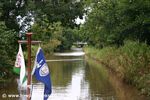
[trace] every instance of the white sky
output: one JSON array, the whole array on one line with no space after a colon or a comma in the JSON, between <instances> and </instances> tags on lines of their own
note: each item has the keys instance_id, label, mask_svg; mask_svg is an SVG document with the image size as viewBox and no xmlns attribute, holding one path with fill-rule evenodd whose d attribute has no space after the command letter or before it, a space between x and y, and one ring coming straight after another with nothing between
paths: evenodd
<instances>
[{"instance_id":1,"label":"white sky","mask_svg":"<svg viewBox=\"0 0 150 100\"><path fill-rule=\"evenodd\" d=\"M75 20L76 24L84 24L85 22L85 18L86 16L84 14L83 19L80 19L79 17L76 19Z\"/></svg>"}]
</instances>

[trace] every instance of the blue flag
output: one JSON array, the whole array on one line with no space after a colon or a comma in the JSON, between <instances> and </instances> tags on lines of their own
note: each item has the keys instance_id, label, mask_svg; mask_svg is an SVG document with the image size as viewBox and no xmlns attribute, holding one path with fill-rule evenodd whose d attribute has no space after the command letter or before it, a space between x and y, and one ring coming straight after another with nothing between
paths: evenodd
<instances>
[{"instance_id":1,"label":"blue flag","mask_svg":"<svg viewBox=\"0 0 150 100\"><path fill-rule=\"evenodd\" d=\"M32 74L36 77L37 80L43 83L44 83L45 87L44 94L44 100L47 100L52 91L51 86L51 80L48 66L47 66L43 51L42 51L41 47L39 47L37 52L35 61L33 70Z\"/></svg>"}]
</instances>

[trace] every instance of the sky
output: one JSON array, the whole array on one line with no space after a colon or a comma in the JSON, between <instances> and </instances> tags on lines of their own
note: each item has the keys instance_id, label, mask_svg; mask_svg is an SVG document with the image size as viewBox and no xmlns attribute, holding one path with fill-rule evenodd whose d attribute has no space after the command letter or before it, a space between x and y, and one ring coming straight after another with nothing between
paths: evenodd
<instances>
[{"instance_id":1,"label":"sky","mask_svg":"<svg viewBox=\"0 0 150 100\"><path fill-rule=\"evenodd\" d=\"M75 20L76 24L84 24L85 22L85 18L86 16L84 14L83 19L80 19L79 17L76 19Z\"/></svg>"}]
</instances>

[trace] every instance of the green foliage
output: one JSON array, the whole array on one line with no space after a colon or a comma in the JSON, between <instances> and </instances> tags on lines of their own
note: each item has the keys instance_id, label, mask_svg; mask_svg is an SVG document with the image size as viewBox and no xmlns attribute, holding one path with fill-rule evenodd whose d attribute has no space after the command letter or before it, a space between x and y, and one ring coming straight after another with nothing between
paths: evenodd
<instances>
[{"instance_id":1,"label":"green foliage","mask_svg":"<svg viewBox=\"0 0 150 100\"><path fill-rule=\"evenodd\" d=\"M121 19L121 33L123 33L127 35L127 37L132 39L133 40L146 41L149 45L150 41L150 36L148 35L150 32L150 28L149 30L150 24L150 17L149 19L150 13L149 14L150 10L150 1L148 0L122 0L121 5L123 5L123 6L119 8L121 9L120 16L122 16Z\"/></svg>"},{"instance_id":2,"label":"green foliage","mask_svg":"<svg viewBox=\"0 0 150 100\"><path fill-rule=\"evenodd\" d=\"M52 25L54 23L61 22L61 25L68 30L68 28L73 28L77 26L79 26L75 23L75 19L78 17L82 18L82 16L84 12L84 5L82 1L67 0L63 1L65 0L1 0L0 3L0 20L5 22L7 28L14 29L19 32L22 33L24 33L28 31L30 31L31 27L30 23L32 19L32 22L34 17L35 22L39 24L40 27L44 20L47 24L51 24ZM17 16L21 16L19 18L19 20ZM20 19L22 19L23 20L19 22ZM29 27L28 28L28 29L25 28ZM45 25L48 26L50 25ZM34 26L36 26L35 24Z\"/></svg>"},{"instance_id":3,"label":"green foliage","mask_svg":"<svg viewBox=\"0 0 150 100\"><path fill-rule=\"evenodd\" d=\"M69 50L71 47L74 41L74 33L72 29L68 28L69 29L65 28L64 27L61 40L61 44L54 50L56 51L60 51Z\"/></svg>"},{"instance_id":4,"label":"green foliage","mask_svg":"<svg viewBox=\"0 0 150 100\"><path fill-rule=\"evenodd\" d=\"M46 16L47 16L49 23L58 22L58 21L62 23L63 26L68 27L72 27L72 28L76 26L77 26L75 22L75 19L79 16L81 18L84 12L83 3L82 1L78 2L73 0L33 0L33 3L34 1L36 11L40 11L35 13L37 13L37 18L41 20L43 20L43 15Z\"/></svg>"},{"instance_id":5,"label":"green foliage","mask_svg":"<svg viewBox=\"0 0 150 100\"><path fill-rule=\"evenodd\" d=\"M39 24L37 23L33 26L32 31L32 32L36 34L33 35L33 39L37 40L41 40L43 43L42 47L43 47L45 51L49 53L53 52L56 47L61 44L62 35L63 27L62 27L60 22L55 23L51 24L47 23L46 20L41 23L43 24Z\"/></svg>"},{"instance_id":6,"label":"green foliage","mask_svg":"<svg viewBox=\"0 0 150 100\"><path fill-rule=\"evenodd\" d=\"M15 58L15 56L17 49L16 51L17 47L16 45L15 45L17 41L17 39L15 35L16 34L15 31L11 30L10 30L6 27L4 22L0 22L0 49L1 47L0 52L0 59L1 57L0 62L0 67L1 69L0 73L10 74L12 72L8 72L11 71L8 69L11 69L14 63L12 65L12 60L16 59Z\"/></svg>"},{"instance_id":7,"label":"green foliage","mask_svg":"<svg viewBox=\"0 0 150 100\"><path fill-rule=\"evenodd\" d=\"M104 1L100 1L92 4L94 5L91 6L91 11L88 15L87 22L83 26L81 30L84 30L81 32L85 34L83 35L86 35L87 38L86 38L91 44L96 46L97 47L103 47L108 45L115 44L115 43L119 45L121 41L121 37L120 34L117 33L117 26L120 21L119 18L118 14L119 12L118 8L118 4L117 0L102 0ZM86 32L83 32L84 31Z\"/></svg>"},{"instance_id":8,"label":"green foliage","mask_svg":"<svg viewBox=\"0 0 150 100\"><path fill-rule=\"evenodd\" d=\"M51 53L49 52L58 51L62 51L70 49L74 41L75 42L79 37L77 33L78 32L76 28L74 29L69 28L65 27L62 26L61 22L57 22L52 24L51 25L46 17L45 16L45 20L42 21L42 22L34 24L32 28L32 32L36 34L33 35L33 39L37 40L41 40L43 43L42 47L43 46L45 51Z\"/></svg>"},{"instance_id":9,"label":"green foliage","mask_svg":"<svg viewBox=\"0 0 150 100\"><path fill-rule=\"evenodd\" d=\"M25 0L18 0L20 1L16 0L1 0L0 3L0 14L1 12L0 16L0 20L3 21L5 21L6 26L11 29L16 29L14 30L19 31L19 25L18 25L16 20L16 16L21 15L25 15L26 13L26 8L25 10L26 4L23 5L23 1L27 1Z\"/></svg>"},{"instance_id":10,"label":"green foliage","mask_svg":"<svg viewBox=\"0 0 150 100\"><path fill-rule=\"evenodd\" d=\"M118 46L123 45L123 40L126 39L134 40L138 40L141 42L147 42L147 44L150 44L150 17L149 19L150 13L150 1L148 0L102 0L88 0L88 2L90 10L88 13L86 23L82 26L80 30L82 35L89 43L89 44L94 45L97 47L101 48L105 46L116 45Z\"/></svg>"},{"instance_id":11,"label":"green foliage","mask_svg":"<svg viewBox=\"0 0 150 100\"><path fill-rule=\"evenodd\" d=\"M135 86L141 90L141 93L145 94L150 95L150 87L149 83L150 77L149 79L150 67L150 46L144 43L135 42L131 41L126 41L124 46L120 47L121 48L112 47L108 47L101 49L97 49L92 47L85 48L85 50L87 54L88 55L95 58L96 59L100 61L104 64L106 65L115 72L118 73L116 74L130 84L134 85Z\"/></svg>"}]
</instances>

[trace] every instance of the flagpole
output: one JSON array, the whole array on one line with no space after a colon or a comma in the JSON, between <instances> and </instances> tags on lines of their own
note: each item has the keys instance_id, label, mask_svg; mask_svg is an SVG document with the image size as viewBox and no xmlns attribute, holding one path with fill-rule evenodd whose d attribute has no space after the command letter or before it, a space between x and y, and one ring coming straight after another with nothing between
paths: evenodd
<instances>
[{"instance_id":1,"label":"flagpole","mask_svg":"<svg viewBox=\"0 0 150 100\"><path fill-rule=\"evenodd\" d=\"M26 33L27 39L28 40L18 40L18 43L23 44L27 44L27 48L28 52L27 50L28 54L28 58L27 71L27 100L30 100L31 98L31 94L30 96L31 92L30 94L31 82L31 44L38 44L42 42L40 41L31 41L31 39L32 33L30 32L28 33Z\"/></svg>"},{"instance_id":2,"label":"flagpole","mask_svg":"<svg viewBox=\"0 0 150 100\"><path fill-rule=\"evenodd\" d=\"M32 33L26 33L27 37L27 41L28 53L28 67L27 65L28 69L28 73L27 78L28 76L27 81L27 100L30 100L30 92L31 78L31 37Z\"/></svg>"}]
</instances>

